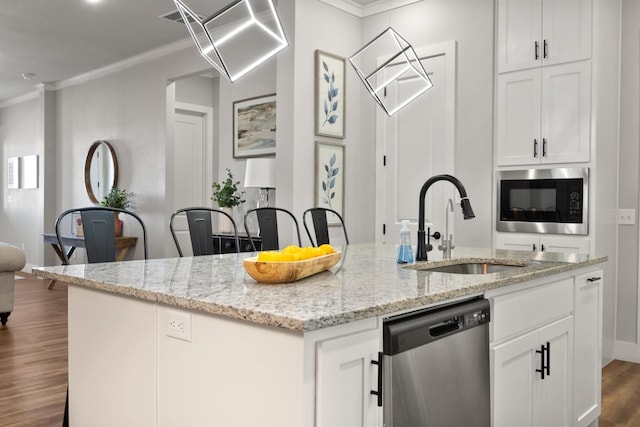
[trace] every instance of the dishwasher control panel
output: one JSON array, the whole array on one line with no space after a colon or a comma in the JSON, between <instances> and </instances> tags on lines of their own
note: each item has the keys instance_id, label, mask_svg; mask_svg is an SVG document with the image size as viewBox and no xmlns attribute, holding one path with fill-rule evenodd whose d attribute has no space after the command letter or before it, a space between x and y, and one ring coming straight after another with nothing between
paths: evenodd
<instances>
[{"instance_id":1,"label":"dishwasher control panel","mask_svg":"<svg viewBox=\"0 0 640 427\"><path fill-rule=\"evenodd\" d=\"M464 315L464 324L466 327L470 327L484 324L490 322L490 317L488 309L486 310L481 310L470 313Z\"/></svg>"}]
</instances>

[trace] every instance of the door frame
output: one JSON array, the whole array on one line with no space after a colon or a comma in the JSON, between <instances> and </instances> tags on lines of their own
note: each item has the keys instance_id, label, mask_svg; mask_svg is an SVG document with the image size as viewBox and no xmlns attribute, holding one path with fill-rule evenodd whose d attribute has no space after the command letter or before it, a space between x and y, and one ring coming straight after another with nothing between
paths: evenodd
<instances>
[{"instance_id":1,"label":"door frame","mask_svg":"<svg viewBox=\"0 0 640 427\"><path fill-rule=\"evenodd\" d=\"M438 56L445 56L445 93L450 94L445 100L445 137L443 143L448 147L451 161L450 169L454 174L455 168L455 139L456 135L455 120L457 76L456 72L457 66L457 43L455 40L422 47L414 48L418 58L430 58ZM385 128L389 117L381 109L377 107L376 123L376 197L381 197L381 201L387 200L385 192L385 166L382 160L385 155ZM383 233L383 226L386 222L384 203L375 203L375 242L384 242L386 237ZM378 58L378 66L382 63L382 59ZM416 202L420 196L416 194Z\"/></svg>"}]
</instances>

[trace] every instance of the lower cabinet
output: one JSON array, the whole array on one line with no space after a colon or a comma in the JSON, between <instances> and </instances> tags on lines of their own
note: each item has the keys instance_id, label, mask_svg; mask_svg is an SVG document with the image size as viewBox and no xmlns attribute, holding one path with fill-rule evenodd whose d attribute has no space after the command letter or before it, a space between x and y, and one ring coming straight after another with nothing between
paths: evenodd
<instances>
[{"instance_id":1,"label":"lower cabinet","mask_svg":"<svg viewBox=\"0 0 640 427\"><path fill-rule=\"evenodd\" d=\"M532 287L528 283L520 289L499 289L488 292L486 296L492 301L491 341L490 345L492 376L492 414L493 426L589 426L596 420L601 411L601 394L602 298L603 270L585 271L574 275L567 274L565 278L548 282L541 279Z\"/></svg>"},{"instance_id":2,"label":"lower cabinet","mask_svg":"<svg viewBox=\"0 0 640 427\"><path fill-rule=\"evenodd\" d=\"M496 249L535 251L542 251L568 253L590 253L590 243L589 238L559 235L544 235L520 233L496 233Z\"/></svg>"},{"instance_id":3,"label":"lower cabinet","mask_svg":"<svg viewBox=\"0 0 640 427\"><path fill-rule=\"evenodd\" d=\"M322 341L317 345L316 374L316 426L320 427L341 426L356 426L369 427L379 425L379 410L377 404L378 399L371 391L377 392L378 364L378 352L381 346L379 329L374 329Z\"/></svg>"},{"instance_id":4,"label":"lower cabinet","mask_svg":"<svg viewBox=\"0 0 640 427\"><path fill-rule=\"evenodd\" d=\"M601 413L602 325L603 270L592 271L575 277L574 340L574 398L573 403L574 425L581 427L589 425Z\"/></svg>"},{"instance_id":5,"label":"lower cabinet","mask_svg":"<svg viewBox=\"0 0 640 427\"><path fill-rule=\"evenodd\" d=\"M492 354L494 370L493 419L493 426L572 426L571 418L572 372L572 342L573 316L568 316L560 320L492 348Z\"/></svg>"}]
</instances>

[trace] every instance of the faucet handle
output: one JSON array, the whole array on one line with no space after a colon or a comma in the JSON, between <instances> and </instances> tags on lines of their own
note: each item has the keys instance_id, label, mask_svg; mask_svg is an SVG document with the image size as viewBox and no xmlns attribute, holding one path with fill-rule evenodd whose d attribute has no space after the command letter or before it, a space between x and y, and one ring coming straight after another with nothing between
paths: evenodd
<instances>
[{"instance_id":1,"label":"faucet handle","mask_svg":"<svg viewBox=\"0 0 640 427\"><path fill-rule=\"evenodd\" d=\"M441 233L437 231L432 234L430 234L430 237L432 237L436 240L440 239L441 235Z\"/></svg>"}]
</instances>

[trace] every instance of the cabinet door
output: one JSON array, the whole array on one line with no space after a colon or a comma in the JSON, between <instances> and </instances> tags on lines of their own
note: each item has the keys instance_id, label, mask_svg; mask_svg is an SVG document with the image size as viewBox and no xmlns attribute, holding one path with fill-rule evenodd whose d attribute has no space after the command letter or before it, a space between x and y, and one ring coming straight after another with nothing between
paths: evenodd
<instances>
[{"instance_id":1,"label":"cabinet door","mask_svg":"<svg viewBox=\"0 0 640 427\"><path fill-rule=\"evenodd\" d=\"M377 397L371 394L372 389L377 391L378 366L371 363L372 359L378 361L378 352L381 347L378 330L371 330L328 340L319 343L317 356L316 425L328 427L332 426L367 427L379 425L378 416Z\"/></svg>"},{"instance_id":2,"label":"cabinet door","mask_svg":"<svg viewBox=\"0 0 640 427\"><path fill-rule=\"evenodd\" d=\"M533 406L536 377L535 367L538 359L535 352L538 344L537 330L514 339L491 349L492 355L493 376L492 393L492 418L494 427L509 426L532 426L534 405Z\"/></svg>"},{"instance_id":3,"label":"cabinet door","mask_svg":"<svg viewBox=\"0 0 640 427\"><path fill-rule=\"evenodd\" d=\"M574 378L573 382L574 400L574 425L582 427L588 425L596 419L601 411L601 374L602 370L601 351L602 323L602 300L603 270L593 272L575 277L574 346Z\"/></svg>"},{"instance_id":4,"label":"cabinet door","mask_svg":"<svg viewBox=\"0 0 640 427\"><path fill-rule=\"evenodd\" d=\"M541 131L542 145L540 158L543 163L588 162L591 155L589 151L590 145L591 65L589 61L583 61L542 68L542 114Z\"/></svg>"},{"instance_id":5,"label":"cabinet door","mask_svg":"<svg viewBox=\"0 0 640 427\"><path fill-rule=\"evenodd\" d=\"M571 424L572 360L572 316L568 316L560 320L492 348L494 375L492 409L494 427L505 426L567 426Z\"/></svg>"},{"instance_id":6,"label":"cabinet door","mask_svg":"<svg viewBox=\"0 0 640 427\"><path fill-rule=\"evenodd\" d=\"M544 0L542 10L542 65L550 65L573 61L587 59L591 56L592 0Z\"/></svg>"},{"instance_id":7,"label":"cabinet door","mask_svg":"<svg viewBox=\"0 0 640 427\"><path fill-rule=\"evenodd\" d=\"M540 44L542 25L542 8L540 0L498 0L498 72L501 73L535 67L539 67L541 63L541 48Z\"/></svg>"},{"instance_id":8,"label":"cabinet door","mask_svg":"<svg viewBox=\"0 0 640 427\"><path fill-rule=\"evenodd\" d=\"M499 249L514 250L535 251L540 249L539 244L539 237L525 234L511 233L496 233L496 248Z\"/></svg>"},{"instance_id":9,"label":"cabinet door","mask_svg":"<svg viewBox=\"0 0 640 427\"><path fill-rule=\"evenodd\" d=\"M541 250L548 252L575 253L590 253L590 240L585 237L550 236L546 235L540 239L540 246Z\"/></svg>"},{"instance_id":10,"label":"cabinet door","mask_svg":"<svg viewBox=\"0 0 640 427\"><path fill-rule=\"evenodd\" d=\"M497 165L522 165L539 163L541 152L540 130L541 116L541 73L540 68L499 75L497 85Z\"/></svg>"},{"instance_id":11,"label":"cabinet door","mask_svg":"<svg viewBox=\"0 0 640 427\"><path fill-rule=\"evenodd\" d=\"M534 409L533 426L570 426L572 422L573 360L573 315L539 329L537 351L541 350L544 345L547 349L544 354L536 353L537 360L535 366L539 367L543 360L547 368L543 379L541 373L537 372L534 393Z\"/></svg>"}]
</instances>

